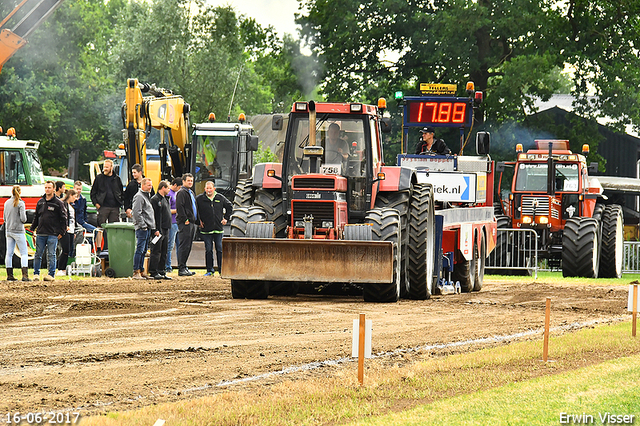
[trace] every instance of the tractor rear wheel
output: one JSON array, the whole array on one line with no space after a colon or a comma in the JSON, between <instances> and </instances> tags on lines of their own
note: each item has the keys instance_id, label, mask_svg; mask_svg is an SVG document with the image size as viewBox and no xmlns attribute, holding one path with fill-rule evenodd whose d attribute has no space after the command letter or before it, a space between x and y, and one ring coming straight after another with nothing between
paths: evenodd
<instances>
[{"instance_id":1,"label":"tractor rear wheel","mask_svg":"<svg viewBox=\"0 0 640 426\"><path fill-rule=\"evenodd\" d=\"M250 207L243 207L235 209L234 210L229 222L230 226L230 235L233 237L246 237L247 224L250 222L260 222L266 220L266 212L260 207L252 206Z\"/></svg>"},{"instance_id":2,"label":"tractor rear wheel","mask_svg":"<svg viewBox=\"0 0 640 426\"><path fill-rule=\"evenodd\" d=\"M253 201L253 197L254 191L252 185L252 179L242 179L238 181L235 191L235 194L233 202L233 206L234 210L241 207L250 207Z\"/></svg>"},{"instance_id":3,"label":"tractor rear wheel","mask_svg":"<svg viewBox=\"0 0 640 426\"><path fill-rule=\"evenodd\" d=\"M384 303L397 302L400 296L400 263L401 239L400 218L397 210L389 208L382 209L373 209L367 212L365 222L371 224L373 240L378 241L388 241L393 243L393 281L390 283L378 284L380 283L368 283L363 286L364 300L368 302L380 302Z\"/></svg>"},{"instance_id":4,"label":"tractor rear wheel","mask_svg":"<svg viewBox=\"0 0 640 426\"><path fill-rule=\"evenodd\" d=\"M565 226L563 233L563 244L562 259L563 277L574 277L597 278L599 270L599 260L598 221L592 218L586 218L572 218L567 220Z\"/></svg>"},{"instance_id":5,"label":"tractor rear wheel","mask_svg":"<svg viewBox=\"0 0 640 426\"><path fill-rule=\"evenodd\" d=\"M402 233L401 267L401 297L407 297L409 288L408 273L408 257L409 235L407 224L409 217L411 190L394 192L380 192L376 197L375 208L392 208L398 211L400 217Z\"/></svg>"},{"instance_id":6,"label":"tractor rear wheel","mask_svg":"<svg viewBox=\"0 0 640 426\"><path fill-rule=\"evenodd\" d=\"M433 193L432 186L427 184L415 184L411 198L411 204L408 228L409 238L408 254L409 258L408 273L409 282L408 295L411 299L425 300L430 298L434 287L434 265L435 253L440 251L435 246L435 226Z\"/></svg>"},{"instance_id":7,"label":"tractor rear wheel","mask_svg":"<svg viewBox=\"0 0 640 426\"><path fill-rule=\"evenodd\" d=\"M262 189L256 189L254 204L263 208L266 214L266 221L274 222L276 234L277 237L284 237L285 232L287 225L287 221L283 209L283 199L281 190L276 190Z\"/></svg>"},{"instance_id":8,"label":"tractor rear wheel","mask_svg":"<svg viewBox=\"0 0 640 426\"><path fill-rule=\"evenodd\" d=\"M269 294L269 284L267 281L253 280L231 280L232 298L237 299L266 299Z\"/></svg>"},{"instance_id":9,"label":"tractor rear wheel","mask_svg":"<svg viewBox=\"0 0 640 426\"><path fill-rule=\"evenodd\" d=\"M603 278L621 278L623 263L624 240L623 229L623 212L620 205L607 205L604 210L601 223L602 229L599 276Z\"/></svg>"}]
</instances>

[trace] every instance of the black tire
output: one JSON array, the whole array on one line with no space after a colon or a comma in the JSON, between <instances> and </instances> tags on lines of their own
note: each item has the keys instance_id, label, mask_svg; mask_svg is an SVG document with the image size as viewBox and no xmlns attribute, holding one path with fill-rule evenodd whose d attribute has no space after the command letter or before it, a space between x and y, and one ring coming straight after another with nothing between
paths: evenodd
<instances>
[{"instance_id":1,"label":"black tire","mask_svg":"<svg viewBox=\"0 0 640 426\"><path fill-rule=\"evenodd\" d=\"M250 222L258 222L266 220L266 214L262 208L253 206L248 208L239 208L234 210L229 222L230 226L230 236L235 237L245 237L247 225Z\"/></svg>"},{"instance_id":2,"label":"black tire","mask_svg":"<svg viewBox=\"0 0 640 426\"><path fill-rule=\"evenodd\" d=\"M269 281L247 280L231 280L232 298L237 299L267 299L269 292Z\"/></svg>"},{"instance_id":3,"label":"black tire","mask_svg":"<svg viewBox=\"0 0 640 426\"><path fill-rule=\"evenodd\" d=\"M408 297L408 293L410 285L408 277L408 265L409 259L408 255L409 239L408 225L411 194L411 190L394 192L381 192L376 197L375 208L393 208L399 212L401 223L402 242L401 257L401 285L401 297Z\"/></svg>"},{"instance_id":4,"label":"black tire","mask_svg":"<svg viewBox=\"0 0 640 426\"><path fill-rule=\"evenodd\" d=\"M574 277L597 278L599 270L599 262L598 221L592 218L571 218L566 221L565 227L563 233L563 244L562 259L563 277Z\"/></svg>"},{"instance_id":5,"label":"black tire","mask_svg":"<svg viewBox=\"0 0 640 426\"><path fill-rule=\"evenodd\" d=\"M246 230L246 238L274 238L274 222L248 222Z\"/></svg>"},{"instance_id":6,"label":"black tire","mask_svg":"<svg viewBox=\"0 0 640 426\"><path fill-rule=\"evenodd\" d=\"M274 223L277 237L284 237L285 232L287 225L287 221L283 209L283 200L281 190L258 189L255 193L255 197L254 204L264 209L266 216L266 220Z\"/></svg>"},{"instance_id":7,"label":"black tire","mask_svg":"<svg viewBox=\"0 0 640 426\"><path fill-rule=\"evenodd\" d=\"M496 245L494 249L493 256L496 262L496 266L500 266L507 267L511 266L511 261L512 251L510 248L511 245L509 241L509 232L504 231L500 233L500 229L509 229L511 226L511 220L508 216L500 215L496 217L498 231L496 239ZM506 275L508 274L509 270L505 269L492 269L490 268L485 270L487 274Z\"/></svg>"},{"instance_id":8,"label":"black tire","mask_svg":"<svg viewBox=\"0 0 640 426\"><path fill-rule=\"evenodd\" d=\"M440 251L435 246L435 225L433 191L431 185L416 184L413 189L408 227L409 240L408 251L408 277L409 285L407 294L411 299L424 300L429 299L435 289L434 270L435 253Z\"/></svg>"},{"instance_id":9,"label":"black tire","mask_svg":"<svg viewBox=\"0 0 640 426\"><path fill-rule=\"evenodd\" d=\"M373 239L372 230L372 226L365 224L349 224L344 227L343 240L367 241L371 241Z\"/></svg>"},{"instance_id":10,"label":"black tire","mask_svg":"<svg viewBox=\"0 0 640 426\"><path fill-rule=\"evenodd\" d=\"M471 260L467 260L459 250L456 250L461 261L454 265L454 270L452 274L452 281L460 283L460 291L466 293L471 292L475 287L476 278L478 274L477 268L478 266L478 254L476 236L473 243L473 252Z\"/></svg>"},{"instance_id":11,"label":"black tire","mask_svg":"<svg viewBox=\"0 0 640 426\"><path fill-rule=\"evenodd\" d=\"M480 241L479 248L477 247L474 248L474 256L476 259L477 264L475 277L473 291L477 292L481 290L482 288L485 273L486 257L486 251L487 251L485 234L481 233L480 236Z\"/></svg>"},{"instance_id":12,"label":"black tire","mask_svg":"<svg viewBox=\"0 0 640 426\"><path fill-rule=\"evenodd\" d=\"M623 213L622 207L618 205L609 205L605 207L602 216L601 225L602 229L599 277L606 278L621 278L622 274L624 250Z\"/></svg>"},{"instance_id":13,"label":"black tire","mask_svg":"<svg viewBox=\"0 0 640 426\"><path fill-rule=\"evenodd\" d=\"M104 272L104 275L109 278L114 278L116 277L116 273L114 269L112 268L106 268Z\"/></svg>"},{"instance_id":14,"label":"black tire","mask_svg":"<svg viewBox=\"0 0 640 426\"><path fill-rule=\"evenodd\" d=\"M373 240L378 241L389 241L393 243L393 253L394 257L393 264L394 270L392 283L384 284L371 283L363 285L364 300L368 302L389 303L398 301L400 296L400 266L399 257L401 237L400 226L400 218L398 212L394 209L373 209L367 212L365 222L371 224Z\"/></svg>"},{"instance_id":15,"label":"black tire","mask_svg":"<svg viewBox=\"0 0 640 426\"><path fill-rule=\"evenodd\" d=\"M602 215L605 209L605 205L598 203L600 204L596 204L592 217L597 220L600 221L602 220Z\"/></svg>"},{"instance_id":16,"label":"black tire","mask_svg":"<svg viewBox=\"0 0 640 426\"><path fill-rule=\"evenodd\" d=\"M253 204L254 190L252 186L252 179L242 179L237 182L233 203L234 210L238 208L245 207L249 207Z\"/></svg>"}]
</instances>

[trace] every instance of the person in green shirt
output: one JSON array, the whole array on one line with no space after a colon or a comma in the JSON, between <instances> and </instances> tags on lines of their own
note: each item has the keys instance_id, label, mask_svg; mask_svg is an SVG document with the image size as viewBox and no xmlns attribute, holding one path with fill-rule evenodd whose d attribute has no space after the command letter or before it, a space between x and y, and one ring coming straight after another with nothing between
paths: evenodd
<instances>
[{"instance_id":1,"label":"person in green shirt","mask_svg":"<svg viewBox=\"0 0 640 426\"><path fill-rule=\"evenodd\" d=\"M200 232L205 245L205 262L207 271L204 276L211 276L221 272L222 256L222 247L223 227L230 219L232 211L232 205L228 199L221 194L216 192L214 181L210 180L205 183L205 191L196 197L196 202L198 213ZM215 246L218 271L214 273L213 256L214 244Z\"/></svg>"}]
</instances>

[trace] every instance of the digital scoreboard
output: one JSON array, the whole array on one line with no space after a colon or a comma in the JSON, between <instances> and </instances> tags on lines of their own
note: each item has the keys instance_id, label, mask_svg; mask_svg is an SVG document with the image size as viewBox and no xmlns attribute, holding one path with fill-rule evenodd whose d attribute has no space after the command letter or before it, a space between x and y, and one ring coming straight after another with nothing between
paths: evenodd
<instances>
[{"instance_id":1,"label":"digital scoreboard","mask_svg":"<svg viewBox=\"0 0 640 426\"><path fill-rule=\"evenodd\" d=\"M468 127L471 125L472 113L472 106L469 100L465 98L441 97L426 98L422 97L417 99L405 98L405 119L407 124L443 127Z\"/></svg>"}]
</instances>

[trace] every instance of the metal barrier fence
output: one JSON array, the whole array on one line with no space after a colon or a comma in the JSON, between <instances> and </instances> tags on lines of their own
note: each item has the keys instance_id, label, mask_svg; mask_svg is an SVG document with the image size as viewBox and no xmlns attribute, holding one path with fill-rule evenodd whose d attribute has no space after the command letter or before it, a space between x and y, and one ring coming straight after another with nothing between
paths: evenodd
<instances>
[{"instance_id":1,"label":"metal barrier fence","mask_svg":"<svg viewBox=\"0 0 640 426\"><path fill-rule=\"evenodd\" d=\"M487 259L486 264L489 273L494 271L499 274L507 272L532 274L537 280L538 264L538 241L536 232L531 229L510 229L499 228L497 232L496 246Z\"/></svg>"},{"instance_id":2,"label":"metal barrier fence","mask_svg":"<svg viewBox=\"0 0 640 426\"><path fill-rule=\"evenodd\" d=\"M624 241L623 271L623 273L640 273L640 242L634 241Z\"/></svg>"}]
</instances>

